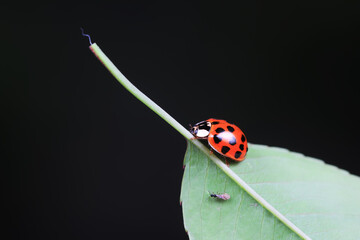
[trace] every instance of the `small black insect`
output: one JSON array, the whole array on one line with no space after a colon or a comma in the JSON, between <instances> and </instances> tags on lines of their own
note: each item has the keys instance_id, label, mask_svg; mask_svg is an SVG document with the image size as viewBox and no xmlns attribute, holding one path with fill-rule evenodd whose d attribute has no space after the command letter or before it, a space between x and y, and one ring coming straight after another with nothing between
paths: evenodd
<instances>
[{"instance_id":1,"label":"small black insect","mask_svg":"<svg viewBox=\"0 0 360 240\"><path fill-rule=\"evenodd\" d=\"M230 199L230 195L226 193L219 194L211 193L209 191L210 197L221 199L223 200L227 200Z\"/></svg>"}]
</instances>

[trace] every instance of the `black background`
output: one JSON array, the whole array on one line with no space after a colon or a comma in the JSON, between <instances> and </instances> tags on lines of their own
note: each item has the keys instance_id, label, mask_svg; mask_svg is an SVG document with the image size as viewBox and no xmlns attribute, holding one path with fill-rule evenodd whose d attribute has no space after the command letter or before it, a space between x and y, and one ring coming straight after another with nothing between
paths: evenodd
<instances>
[{"instance_id":1,"label":"black background","mask_svg":"<svg viewBox=\"0 0 360 240\"><path fill-rule=\"evenodd\" d=\"M61 6L56 4L20 6L1 5L1 149L4 174L3 206L12 213L6 219L11 239L120 239L126 236L131 239L186 239L179 200L182 172L182 163L187 143L182 136L124 89L107 71L88 49L88 39L81 36L80 26L86 31L130 81L185 126L211 117L225 119L243 129L250 142L282 147L314 157L359 175L359 86L359 6L341 1L331 2L310 1L258 2L243 1L236 4L189 2L146 2L122 1L117 3L90 4Z\"/></svg>"}]
</instances>

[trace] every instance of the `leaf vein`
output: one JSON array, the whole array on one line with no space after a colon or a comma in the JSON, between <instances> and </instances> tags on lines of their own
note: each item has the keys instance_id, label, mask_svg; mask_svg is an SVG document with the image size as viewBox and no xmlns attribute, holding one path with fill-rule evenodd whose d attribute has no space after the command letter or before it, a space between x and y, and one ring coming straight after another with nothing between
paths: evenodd
<instances>
[{"instance_id":1,"label":"leaf vein","mask_svg":"<svg viewBox=\"0 0 360 240\"><path fill-rule=\"evenodd\" d=\"M260 227L260 240L262 239L262 235L263 225L265 213L265 208L261 208L263 209L262 212L261 229Z\"/></svg>"},{"instance_id":2,"label":"leaf vein","mask_svg":"<svg viewBox=\"0 0 360 240\"><path fill-rule=\"evenodd\" d=\"M241 193L239 205L237 210L237 214L235 222L235 227L233 233L233 239L237 239L236 238L235 234L236 236L238 222L240 215L240 211L243 200L243 198L244 190L241 189L242 192Z\"/></svg>"},{"instance_id":3,"label":"leaf vein","mask_svg":"<svg viewBox=\"0 0 360 240\"><path fill-rule=\"evenodd\" d=\"M209 161L207 158L207 165L205 175L204 189L203 190L202 198L200 206L200 223L201 229L200 227L201 236L201 240L203 237L203 231L202 212L204 201L204 197L206 190L206 185L208 176L209 164L210 166ZM198 159L197 159L198 161L200 160Z\"/></svg>"}]
</instances>

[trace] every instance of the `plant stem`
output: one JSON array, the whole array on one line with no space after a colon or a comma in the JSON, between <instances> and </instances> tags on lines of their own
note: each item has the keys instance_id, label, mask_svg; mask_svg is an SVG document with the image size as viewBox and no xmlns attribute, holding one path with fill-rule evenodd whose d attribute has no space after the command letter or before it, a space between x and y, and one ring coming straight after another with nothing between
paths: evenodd
<instances>
[{"instance_id":1,"label":"plant stem","mask_svg":"<svg viewBox=\"0 0 360 240\"><path fill-rule=\"evenodd\" d=\"M151 109L174 128L182 135L188 140L190 141L201 150L221 169L242 188L251 196L257 201L266 209L270 212L282 222L291 229L299 236L304 239L311 239L298 228L264 199L257 193L245 182L225 164L218 158L214 154L210 154L210 150L199 141L193 138L192 134L180 124L172 117L154 102L134 86L117 68L105 54L101 50L95 42L89 47L95 55L103 64L118 81L131 93L143 103Z\"/></svg>"},{"instance_id":2,"label":"plant stem","mask_svg":"<svg viewBox=\"0 0 360 240\"><path fill-rule=\"evenodd\" d=\"M187 139L189 140L193 137L187 129L186 129L180 124L172 117L154 102L133 85L117 68L105 54L101 50L95 42L89 47L95 55L104 65L110 72L120 83L122 85L131 93L138 99L152 110L168 123Z\"/></svg>"}]
</instances>

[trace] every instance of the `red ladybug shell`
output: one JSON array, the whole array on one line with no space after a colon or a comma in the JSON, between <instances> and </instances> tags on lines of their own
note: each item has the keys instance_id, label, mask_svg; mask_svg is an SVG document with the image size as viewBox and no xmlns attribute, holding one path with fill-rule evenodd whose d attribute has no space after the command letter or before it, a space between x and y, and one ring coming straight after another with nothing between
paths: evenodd
<instances>
[{"instance_id":1,"label":"red ladybug shell","mask_svg":"<svg viewBox=\"0 0 360 240\"><path fill-rule=\"evenodd\" d=\"M212 119L212 118L205 121L211 123L210 131L207 139L209 144L214 150L220 154L232 159L236 161L242 161L245 159L247 151L248 151L247 140L244 133L235 125L229 123L224 120Z\"/></svg>"}]
</instances>

